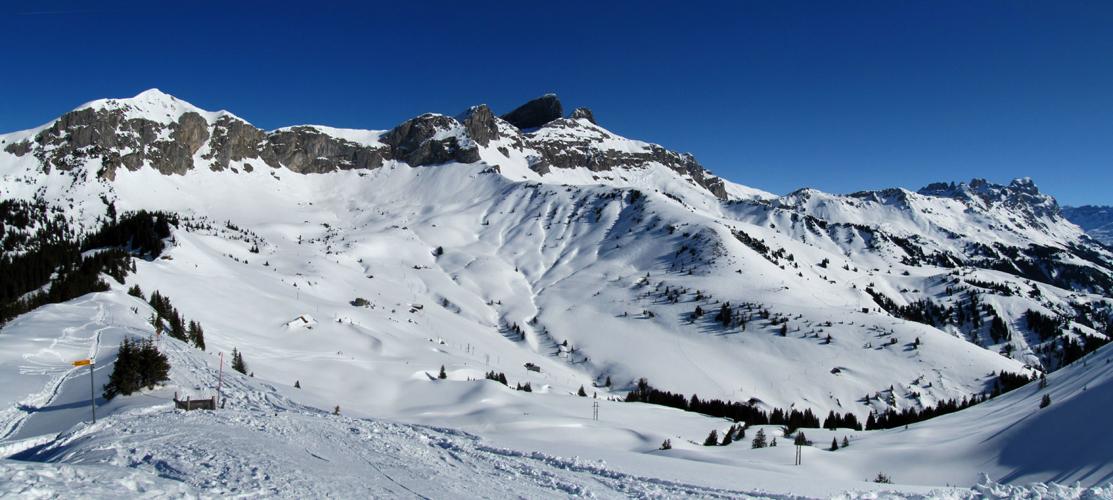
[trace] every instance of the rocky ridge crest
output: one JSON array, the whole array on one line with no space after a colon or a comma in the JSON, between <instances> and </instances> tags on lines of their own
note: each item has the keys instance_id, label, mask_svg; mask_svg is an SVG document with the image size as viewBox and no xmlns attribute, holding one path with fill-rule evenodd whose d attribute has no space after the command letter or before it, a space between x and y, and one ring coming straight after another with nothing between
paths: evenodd
<instances>
[{"instance_id":1,"label":"rocky ridge crest","mask_svg":"<svg viewBox=\"0 0 1113 500\"><path fill-rule=\"evenodd\" d=\"M485 105L477 105L454 117L430 113L413 118L380 135L374 143L359 143L329 134L323 127L295 126L268 132L226 112L206 119L205 112L152 89L133 99L99 101L63 115L30 138L7 145L3 150L16 156L35 155L44 171L74 169L100 158L99 176L112 181L119 167L134 171L147 165L165 175L184 175L200 162L217 172L238 163L248 172L263 165L305 174L351 169L375 169L392 160L414 167L450 163L473 163L482 161L481 149L496 147L506 155L513 148L529 160L529 167L542 177L556 169L585 169L596 172L618 169L645 169L657 163L721 199L728 198L723 182L696 162L690 154L680 154L657 145L639 143L616 136L598 126L590 109L578 107L569 118L562 117L562 105L554 93L539 97L499 117ZM177 116L158 114L172 106L189 108ZM613 147L617 144L636 143L638 147Z\"/></svg>"}]
</instances>

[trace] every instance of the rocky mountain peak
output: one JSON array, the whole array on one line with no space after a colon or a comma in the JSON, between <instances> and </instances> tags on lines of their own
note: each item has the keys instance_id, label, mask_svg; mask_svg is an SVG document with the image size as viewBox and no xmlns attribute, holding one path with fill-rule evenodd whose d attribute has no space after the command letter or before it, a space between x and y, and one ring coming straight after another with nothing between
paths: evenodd
<instances>
[{"instance_id":1,"label":"rocky mountain peak","mask_svg":"<svg viewBox=\"0 0 1113 500\"><path fill-rule=\"evenodd\" d=\"M129 99L98 99L4 145L4 151L18 157L33 155L43 170L57 169L67 171L89 165L103 179L114 180L119 168L135 171L147 165L164 174L184 175L196 168L250 172L260 167L283 168L303 174L349 169L375 169L390 161L403 162L412 167L450 163L488 162L493 173L512 166L543 176L586 169L593 180L624 178L622 173L663 168L721 199L728 198L724 182L702 167L690 154L681 154L656 145L620 138L597 126L589 108L578 108L566 119L559 99L553 94L543 95L498 118L486 104L471 107L454 117L432 113L412 118L388 131L345 131L326 127L294 126L267 132L225 111L208 112L153 88Z\"/></svg>"},{"instance_id":2,"label":"rocky mountain peak","mask_svg":"<svg viewBox=\"0 0 1113 500\"><path fill-rule=\"evenodd\" d=\"M574 120L579 119L586 119L593 124L597 124L594 118L591 110L585 107L581 107L574 110L570 117L570 118Z\"/></svg>"},{"instance_id":3,"label":"rocky mountain peak","mask_svg":"<svg viewBox=\"0 0 1113 500\"><path fill-rule=\"evenodd\" d=\"M500 117L520 129L530 129L542 126L563 116L563 110L560 102L555 94L547 94L522 105Z\"/></svg>"},{"instance_id":4,"label":"rocky mountain peak","mask_svg":"<svg viewBox=\"0 0 1113 500\"><path fill-rule=\"evenodd\" d=\"M1015 212L1026 220L1033 228L1044 224L1041 220L1052 222L1061 219L1060 209L1055 199L1048 195L1040 194L1038 187L1030 178L1016 178L1007 186L989 182L985 179L975 178L969 183L933 183L917 191L921 195L951 198L984 210L1002 207Z\"/></svg>"}]
</instances>

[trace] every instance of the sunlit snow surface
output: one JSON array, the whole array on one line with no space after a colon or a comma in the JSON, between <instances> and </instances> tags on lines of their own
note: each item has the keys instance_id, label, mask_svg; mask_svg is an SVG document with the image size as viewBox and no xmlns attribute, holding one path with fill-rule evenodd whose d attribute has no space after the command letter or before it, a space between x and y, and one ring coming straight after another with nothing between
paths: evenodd
<instances>
[{"instance_id":1,"label":"sunlit snow surface","mask_svg":"<svg viewBox=\"0 0 1113 500\"><path fill-rule=\"evenodd\" d=\"M917 468L946 467L930 456L944 453L960 467L973 467L983 456L1000 455L991 472L1014 466L1014 477L1052 453L1056 463L1085 448L1061 439L1063 430L1087 436L1096 449L1107 450L1110 442L1098 419L1089 424L1078 420L1079 408L1109 404L1108 349L1089 360L1095 366L1075 366L1051 376L1053 406L1036 412L1033 388L1022 389L981 406L904 430L858 433L850 447L834 453L806 447L802 473L793 474L791 445L750 451L741 446L709 449L680 442L669 452L642 454L607 448L622 442L639 414L661 427L681 429L698 419L715 426L713 419L642 405L609 403L599 421L553 414L583 405L583 398L553 394L532 394L518 423L548 433L555 421L594 434L597 446L548 445L522 436L487 439L458 430L336 415L297 403L273 385L232 372L224 374L223 387L228 407L219 411L176 412L166 401L171 392L203 398L218 376L212 356L165 338L161 346L172 362L172 383L100 406L98 423L82 422L88 376L84 367L66 369L62 360L85 354L90 346L73 346L73 331L57 331L59 316L68 317L84 331L96 331L104 343L118 342L122 335L144 332L130 306L148 312L142 304L121 292L109 292L42 309L24 317L0 339L7 356L21 339L37 355L23 357L40 370L53 367L58 373L15 411L6 413L7 422L33 434L59 428L63 431L9 443L5 451L17 459L0 461L0 492L19 498L52 498L62 495L126 498L255 497L297 498L333 496L349 498L533 498L556 497L620 498L977 498L1109 498L1110 487L1006 486L982 479L973 489L883 486L832 477L823 469L868 470L883 468L897 480L912 477ZM491 381L424 381L466 401L477 392L488 398L518 395ZM3 386L30 385L26 377L6 375ZM72 423L40 417L53 411L69 414ZM820 444L830 433L808 429L809 436ZM1019 439L996 439L995 434L1021 432ZM1079 458L1078 463L1099 461L1094 455ZM987 449L978 442L997 443L997 449Z\"/></svg>"},{"instance_id":2,"label":"sunlit snow surface","mask_svg":"<svg viewBox=\"0 0 1113 500\"><path fill-rule=\"evenodd\" d=\"M947 233L985 242L1060 244L1082 234L1073 224L1037 230L1016 222L1007 211L971 212L961 202L896 190L864 199L803 190L780 198L728 182L732 203L722 202L668 169L532 172L515 150L503 156L492 143L479 163L414 168L390 161L378 170L303 175L258 164L213 173L199 155L187 176L119 170L113 183L95 179L99 158L72 172L37 173L33 158L0 152L3 198L50 199L90 230L111 199L119 212L142 209L175 211L197 228L175 228L164 259L140 261L125 285L22 315L0 331L0 456L0 492L28 497L199 497L600 498L1108 498L1110 490L1022 484L1033 481L1102 485L1113 479L1113 439L1103 423L1113 404L1109 347L1051 375L1046 390L1031 385L971 409L901 429L865 432L804 429L816 446L803 449L803 465L794 466L794 449L776 426L764 429L780 446L752 451L748 438L725 448L699 446L712 428L723 433L732 422L657 406L619 402L639 376L663 389L772 407L855 413L861 419L886 404L862 398L895 386L897 408L920 407L989 390L995 371L1029 372L1022 350L1014 360L966 341L958 331L940 330L871 310L866 285L903 300L944 297L946 269L902 266L888 250L870 251L862 239L823 237L793 222L797 212L849 224L878 220L893 235L929 234L928 250L951 250L962 244ZM122 338L153 336L150 307L123 292L136 284L169 297L184 316L205 326L208 353L160 338L173 368L168 385L106 402L99 396ZM752 320L746 331L725 331L710 319L722 301L751 302L791 318L785 337L766 321ZM215 396L220 356L242 351L254 379L223 369L224 410L175 413L170 398ZM211 121L221 117L151 90L128 102L130 115L166 123L191 110ZM1029 287L1013 297L986 296L985 301L1011 318L1024 313L1030 286L997 271L965 269L965 278ZM784 270L732 237L738 229L794 256ZM1106 299L1039 285L1046 304ZM89 370L70 363L94 357L97 424L90 424ZM483 378L488 370L505 373L511 385L529 381L535 392L518 392ZM382 132L317 129L365 145ZM601 145L639 151L646 144L609 135ZM664 287L687 290L679 304L661 299ZM869 483L879 472L892 476L896 486ZM829 453L829 442L846 437L851 446ZM689 322L697 304L711 314ZM10 143L34 135L28 131L5 136ZM501 174L485 173L492 162L500 162ZM1054 403L1036 411L1045 392ZM762 203L793 208L771 212ZM646 196L631 203L632 187Z\"/></svg>"}]
</instances>

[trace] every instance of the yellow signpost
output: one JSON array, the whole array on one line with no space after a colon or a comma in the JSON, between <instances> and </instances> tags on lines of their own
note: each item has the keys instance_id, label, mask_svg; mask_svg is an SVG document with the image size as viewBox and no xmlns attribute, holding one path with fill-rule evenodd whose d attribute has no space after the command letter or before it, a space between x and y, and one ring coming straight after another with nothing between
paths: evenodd
<instances>
[{"instance_id":1,"label":"yellow signpost","mask_svg":"<svg viewBox=\"0 0 1113 500\"><path fill-rule=\"evenodd\" d=\"M95 407L95 386L93 374L95 363L90 359L76 361L72 363L74 367L84 366L88 365L90 368L90 377L91 397L92 419L94 424L96 422Z\"/></svg>"}]
</instances>

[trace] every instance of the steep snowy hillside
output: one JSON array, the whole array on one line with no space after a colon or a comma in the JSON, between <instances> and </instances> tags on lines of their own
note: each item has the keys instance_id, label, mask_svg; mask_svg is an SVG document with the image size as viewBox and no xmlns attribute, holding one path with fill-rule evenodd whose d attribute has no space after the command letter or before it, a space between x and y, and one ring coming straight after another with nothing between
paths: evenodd
<instances>
[{"instance_id":1,"label":"steep snowy hillside","mask_svg":"<svg viewBox=\"0 0 1113 500\"><path fill-rule=\"evenodd\" d=\"M127 247L138 255L129 273L116 272L116 289L138 285L149 296L156 290L204 328L207 353L240 351L256 378L315 407L463 430L489 438L546 442L550 446L596 446L600 435L568 421L591 414L592 402L635 420L607 446L636 453L653 453L665 438L702 442L712 425L693 412L680 419L648 417L678 410L619 402L645 378L653 388L682 394L680 407L718 398L772 424L816 426L829 414L895 423L911 413L947 412L959 402L1010 389L1017 380L1056 370L1103 346L1113 333L1113 255L1064 218L1057 204L1024 178L1004 187L983 181L837 195L805 189L780 197L718 179L688 156L612 134L582 107L565 118L556 96L544 96L500 117L481 104L455 116L425 114L385 132L301 126L265 132L226 112L211 113L152 89L133 99L95 101L37 129L0 136L0 196L3 200L4 293L5 333L27 319L21 313L63 292L73 266L59 256L114 245L115 223L134 225ZM5 422L40 421L31 397L13 387ZM9 423L4 440L22 439L69 428ZM491 370L534 390L528 393L481 381ZM677 457L718 461L680 450Z\"/></svg>"},{"instance_id":2,"label":"steep snowy hillside","mask_svg":"<svg viewBox=\"0 0 1113 500\"><path fill-rule=\"evenodd\" d=\"M1080 207L1062 207L1063 216L1086 231L1088 235L1108 246L1113 246L1113 207L1092 206L1087 205Z\"/></svg>"}]
</instances>

